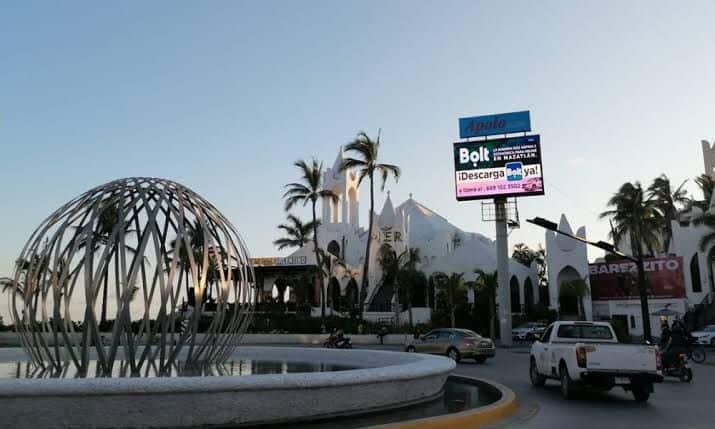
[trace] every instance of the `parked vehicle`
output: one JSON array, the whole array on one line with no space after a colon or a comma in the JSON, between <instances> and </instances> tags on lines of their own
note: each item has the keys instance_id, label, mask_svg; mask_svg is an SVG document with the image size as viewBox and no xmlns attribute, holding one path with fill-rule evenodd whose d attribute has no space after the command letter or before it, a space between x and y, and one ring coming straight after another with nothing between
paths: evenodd
<instances>
[{"instance_id":1,"label":"parked vehicle","mask_svg":"<svg viewBox=\"0 0 715 429\"><path fill-rule=\"evenodd\" d=\"M462 359L468 358L472 358L478 363L484 363L487 358L491 358L495 356L496 351L494 342L490 339L482 336L470 330L462 329L444 328L446 329L435 329L407 344L405 351L436 354L442 354L447 356L458 362Z\"/></svg>"},{"instance_id":2,"label":"parked vehicle","mask_svg":"<svg viewBox=\"0 0 715 429\"><path fill-rule=\"evenodd\" d=\"M636 401L646 402L653 391L653 384L664 380L660 368L660 357L655 346L641 345L619 344L615 333L611 325L605 322L571 322L562 321L554 323L547 328L542 337L532 345L530 356L530 378L533 386L542 386L548 378L560 380L562 397L570 400L579 389L606 391L618 386L633 393Z\"/></svg>"},{"instance_id":3,"label":"parked vehicle","mask_svg":"<svg viewBox=\"0 0 715 429\"><path fill-rule=\"evenodd\" d=\"M702 345L706 345L715 346L715 325L707 325L702 329L698 331L694 331L689 334L695 338L696 338L697 343Z\"/></svg>"},{"instance_id":4,"label":"parked vehicle","mask_svg":"<svg viewBox=\"0 0 715 429\"><path fill-rule=\"evenodd\" d=\"M674 358L672 363L670 362L666 362L666 359L663 359L662 371L664 376L678 377L682 382L688 382L692 381L693 375L692 370L687 363L687 358L685 353L679 353Z\"/></svg>"},{"instance_id":5,"label":"parked vehicle","mask_svg":"<svg viewBox=\"0 0 715 429\"><path fill-rule=\"evenodd\" d=\"M516 341L532 341L541 336L546 328L546 324L539 322L529 322L512 329L512 339Z\"/></svg>"}]
</instances>

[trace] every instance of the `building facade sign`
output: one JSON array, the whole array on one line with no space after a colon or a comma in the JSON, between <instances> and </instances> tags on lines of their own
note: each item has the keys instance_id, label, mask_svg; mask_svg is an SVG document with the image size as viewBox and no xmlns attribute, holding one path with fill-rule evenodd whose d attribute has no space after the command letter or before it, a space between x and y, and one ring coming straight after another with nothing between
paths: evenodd
<instances>
[{"instance_id":1,"label":"building facade sign","mask_svg":"<svg viewBox=\"0 0 715 429\"><path fill-rule=\"evenodd\" d=\"M513 112L472 117L459 118L459 122L460 138L463 139L475 137L531 131L530 116L530 111Z\"/></svg>"},{"instance_id":2,"label":"building facade sign","mask_svg":"<svg viewBox=\"0 0 715 429\"><path fill-rule=\"evenodd\" d=\"M403 240L402 233L401 231L396 231L392 229L384 230L378 229L373 232L373 239L381 243L386 244L402 244Z\"/></svg>"},{"instance_id":3,"label":"building facade sign","mask_svg":"<svg viewBox=\"0 0 715 429\"><path fill-rule=\"evenodd\" d=\"M638 299L639 295L637 283L637 267L634 262L626 261L606 262L589 264L589 276L591 287L592 300L617 300ZM649 298L686 298L686 293L683 272L683 257L672 257L649 258L644 261Z\"/></svg>"},{"instance_id":4,"label":"building facade sign","mask_svg":"<svg viewBox=\"0 0 715 429\"><path fill-rule=\"evenodd\" d=\"M303 265L307 265L307 256L290 256L288 257L273 257L251 258L251 263L255 266L282 266Z\"/></svg>"}]
</instances>

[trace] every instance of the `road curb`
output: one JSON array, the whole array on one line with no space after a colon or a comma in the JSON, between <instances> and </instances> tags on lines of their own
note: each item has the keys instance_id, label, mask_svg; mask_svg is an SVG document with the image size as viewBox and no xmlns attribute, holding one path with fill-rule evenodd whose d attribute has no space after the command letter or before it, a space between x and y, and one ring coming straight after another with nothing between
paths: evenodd
<instances>
[{"instance_id":1,"label":"road curb","mask_svg":"<svg viewBox=\"0 0 715 429\"><path fill-rule=\"evenodd\" d=\"M457 376L453 376L456 377L473 380L487 384L497 390L501 393L501 398L493 404L475 409L456 413L408 421L375 426L371 426L364 429L440 429L444 428L457 429L473 429L492 424L512 416L517 412L519 405L516 394L509 388L501 384L491 380L473 377Z\"/></svg>"}]
</instances>

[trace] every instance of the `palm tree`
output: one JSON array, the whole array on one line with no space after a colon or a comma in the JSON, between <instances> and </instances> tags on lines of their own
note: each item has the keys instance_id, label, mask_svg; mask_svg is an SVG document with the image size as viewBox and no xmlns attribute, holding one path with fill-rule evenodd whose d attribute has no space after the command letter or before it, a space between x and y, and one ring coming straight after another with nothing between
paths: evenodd
<instances>
[{"instance_id":1,"label":"palm tree","mask_svg":"<svg viewBox=\"0 0 715 429\"><path fill-rule=\"evenodd\" d=\"M409 326L413 328L412 300L413 290L416 285L416 278L417 274L416 265L420 260L420 252L418 248L408 248L399 255L397 259L398 270L397 275L397 286L403 293L408 309Z\"/></svg>"},{"instance_id":2,"label":"palm tree","mask_svg":"<svg viewBox=\"0 0 715 429\"><path fill-rule=\"evenodd\" d=\"M78 247L81 248L85 247L92 243L92 247L90 250L93 254L97 254L101 249L109 243L115 227L120 221L119 217L120 207L118 200L103 201L97 221L97 226L95 230L91 232L89 236L80 237ZM108 263L104 270L102 284L102 298L100 320L100 326L105 327L107 320L108 290L109 274L109 266ZM135 249L130 246L126 246L130 252L134 252ZM134 230L130 230L129 232L134 232Z\"/></svg>"},{"instance_id":3,"label":"palm tree","mask_svg":"<svg viewBox=\"0 0 715 429\"><path fill-rule=\"evenodd\" d=\"M178 258L178 264L185 277L185 284L187 300L191 306L191 288L189 280L191 273L190 253L195 262L203 260L203 254L205 246L205 241L204 232L199 220L197 218L193 224L187 221L186 230L188 237L180 241L176 238L170 241L169 248L169 253L174 253L174 258ZM193 288L193 305L196 306L197 300L203 297L196 297L196 288ZM188 247L185 245L184 240L188 240ZM166 266L170 267L170 262L167 261Z\"/></svg>"},{"instance_id":4,"label":"palm tree","mask_svg":"<svg viewBox=\"0 0 715 429\"><path fill-rule=\"evenodd\" d=\"M475 282L478 294L486 297L488 301L488 305L489 313L488 317L489 323L489 337L493 339L495 338L496 304L496 292L498 289L498 279L497 277L498 273L496 270L492 273L488 273L480 269L475 269L474 273L477 274L477 278Z\"/></svg>"},{"instance_id":5,"label":"palm tree","mask_svg":"<svg viewBox=\"0 0 715 429\"><path fill-rule=\"evenodd\" d=\"M653 255L653 249L657 248L659 243L658 236L663 223L663 218L654 199L647 198L639 182L631 183L627 182L621 186L618 192L609 200L608 205L614 209L605 211L599 216L603 218L609 218L613 221L614 225L611 235L616 245L625 237L629 237L632 253L638 260L639 290L644 336L646 340L650 341L651 333L645 275L642 261L644 256L643 246L645 245L651 255Z\"/></svg>"},{"instance_id":6,"label":"palm tree","mask_svg":"<svg viewBox=\"0 0 715 429\"><path fill-rule=\"evenodd\" d=\"M614 224L614 228L610 234L617 246L626 236L630 242L632 254L640 259L644 255L643 246L653 255L655 249L659 247L659 233L664 219L658 208L658 204L656 200L646 195L639 182L627 183L622 185L618 192L609 200L607 206L614 208L602 212L599 218L610 218Z\"/></svg>"},{"instance_id":7,"label":"palm tree","mask_svg":"<svg viewBox=\"0 0 715 429\"><path fill-rule=\"evenodd\" d=\"M314 249L321 293L321 317L324 321L325 315L325 292L324 279L320 272L322 266L318 244L318 230L317 232L318 221L316 213L316 205L319 199L328 199L334 202L338 202L338 196L330 190L323 188L323 164L313 158L310 164L303 160L298 160L293 164L299 169L301 176L301 182L296 182L290 183L285 186L287 189L283 196L285 203L285 210L288 211L293 208L296 204L300 203L304 206L311 202L312 213L313 239Z\"/></svg>"},{"instance_id":8,"label":"palm tree","mask_svg":"<svg viewBox=\"0 0 715 429\"><path fill-rule=\"evenodd\" d=\"M436 287L443 289L446 293L448 310L450 317L450 327L454 328L456 324L455 316L456 304L456 299L458 295L465 290L464 280L463 279L464 273L452 273L451 275L441 272L434 273Z\"/></svg>"},{"instance_id":9,"label":"palm tree","mask_svg":"<svg viewBox=\"0 0 715 429\"><path fill-rule=\"evenodd\" d=\"M285 231L286 236L278 239L272 243L278 247L278 250L282 250L285 248L302 248L311 240L314 226L312 221L304 223L297 217L291 214L287 216L288 223L280 224L277 228ZM320 221L317 221L319 226Z\"/></svg>"},{"instance_id":10,"label":"palm tree","mask_svg":"<svg viewBox=\"0 0 715 429\"><path fill-rule=\"evenodd\" d=\"M654 200L656 208L659 210L663 221L663 241L662 252L667 253L670 247L673 233L671 222L676 220L678 212L681 209L689 202L684 186L688 180L683 182L674 191L671 187L670 181L666 175L664 174L656 178L648 189L648 198Z\"/></svg>"},{"instance_id":11,"label":"palm tree","mask_svg":"<svg viewBox=\"0 0 715 429\"><path fill-rule=\"evenodd\" d=\"M397 165L379 163L378 159L380 142L380 131L378 131L378 135L376 140L372 140L366 133L361 131L353 142L346 146L345 151L354 153L355 157L350 157L344 160L341 166L341 171L354 168L358 170L358 187L367 176L370 183L370 209L369 222L363 270L360 292L360 318L362 315L369 285L369 265L373 226L374 200L374 177L377 173L382 179L380 191L384 191L387 178L392 175L397 182L401 173L400 169Z\"/></svg>"}]
</instances>

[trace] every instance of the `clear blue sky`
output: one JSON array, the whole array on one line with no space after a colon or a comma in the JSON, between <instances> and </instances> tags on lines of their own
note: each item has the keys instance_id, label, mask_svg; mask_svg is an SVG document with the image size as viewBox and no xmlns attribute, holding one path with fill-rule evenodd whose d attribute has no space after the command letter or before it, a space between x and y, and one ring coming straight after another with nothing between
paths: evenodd
<instances>
[{"instance_id":1,"label":"clear blue sky","mask_svg":"<svg viewBox=\"0 0 715 429\"><path fill-rule=\"evenodd\" d=\"M493 236L493 225L481 223L479 202L457 203L454 198L451 152L459 116L530 109L534 129L542 134L547 196L520 199L521 217L541 216L556 219L565 211L575 226L585 224L594 239L604 238L608 227L596 219L610 195L626 180L648 181L665 172L676 182L701 174L700 139L715 137L715 2L600 1L522 2L433 1L311 2L51 2L3 1L0 8L0 275L11 275L12 262L34 227L63 202L95 185L123 176L148 175L175 179L205 195L239 227L254 256L276 255L270 242L278 236L274 226L283 220L281 186L295 178L292 161L313 155L331 164L338 148L362 129L372 134L383 128L383 160L401 165L405 174L398 184L389 186L397 204L410 194L462 228ZM510 238L534 245L543 241L543 232L526 224ZM362 219L366 219L366 195L363 191Z\"/></svg>"}]
</instances>

